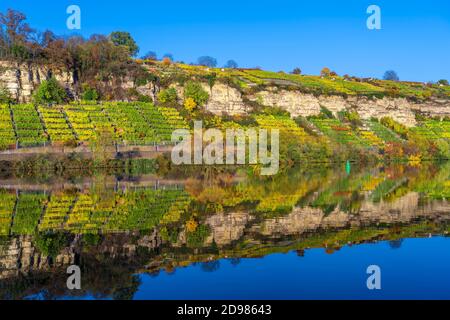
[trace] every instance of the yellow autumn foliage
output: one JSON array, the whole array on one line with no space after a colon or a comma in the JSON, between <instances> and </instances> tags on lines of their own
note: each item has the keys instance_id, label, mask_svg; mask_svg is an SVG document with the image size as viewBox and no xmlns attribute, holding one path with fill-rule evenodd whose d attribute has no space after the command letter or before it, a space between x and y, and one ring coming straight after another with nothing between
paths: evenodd
<instances>
[{"instance_id":1,"label":"yellow autumn foliage","mask_svg":"<svg viewBox=\"0 0 450 320\"><path fill-rule=\"evenodd\" d=\"M197 106L197 105L193 98L187 98L184 102L184 107L190 112L192 112Z\"/></svg>"},{"instance_id":2,"label":"yellow autumn foliage","mask_svg":"<svg viewBox=\"0 0 450 320\"><path fill-rule=\"evenodd\" d=\"M421 157L416 155L413 155L409 156L408 160L408 164L412 166L416 166L420 165L421 161Z\"/></svg>"},{"instance_id":3,"label":"yellow autumn foliage","mask_svg":"<svg viewBox=\"0 0 450 320\"><path fill-rule=\"evenodd\" d=\"M191 218L190 220L186 222L186 229L187 231L193 233L191 232L195 232L198 226L198 224L195 220Z\"/></svg>"}]
</instances>

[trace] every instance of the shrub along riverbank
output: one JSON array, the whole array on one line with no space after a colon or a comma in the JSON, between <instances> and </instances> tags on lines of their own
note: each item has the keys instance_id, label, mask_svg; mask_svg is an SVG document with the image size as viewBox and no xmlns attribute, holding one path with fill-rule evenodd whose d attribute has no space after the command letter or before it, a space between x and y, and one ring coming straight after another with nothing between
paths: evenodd
<instances>
[{"instance_id":1,"label":"shrub along riverbank","mask_svg":"<svg viewBox=\"0 0 450 320\"><path fill-rule=\"evenodd\" d=\"M156 173L158 166L155 159L108 159L102 161L80 157L74 153L65 157L54 157L47 155L42 155L32 156L19 161L0 161L0 175L1 179L14 178L27 178L44 181L56 177L60 177L68 179L82 177L88 177L98 175L136 176Z\"/></svg>"}]
</instances>

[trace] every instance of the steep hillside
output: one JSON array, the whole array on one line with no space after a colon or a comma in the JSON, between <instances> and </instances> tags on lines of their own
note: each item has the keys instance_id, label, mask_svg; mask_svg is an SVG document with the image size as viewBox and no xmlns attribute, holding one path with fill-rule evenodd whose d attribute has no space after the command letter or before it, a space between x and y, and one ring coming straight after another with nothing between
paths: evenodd
<instances>
[{"instance_id":1,"label":"steep hillside","mask_svg":"<svg viewBox=\"0 0 450 320\"><path fill-rule=\"evenodd\" d=\"M355 77L298 75L265 71L257 69L223 69L172 63L167 64L157 61L136 60L147 72L147 77L150 81L138 81L131 79L122 79L121 86L125 93L124 100L134 100L145 97L157 103L157 93L164 88L173 87L177 89L179 101L183 102L183 86L189 81L199 81L210 94L209 100L204 107L207 111L217 114L245 114L263 106L276 106L288 111L294 116L310 116L319 114L323 106L335 113L344 110L355 109L363 119L378 118L388 116L407 126L414 126L417 113L430 117L450 117L450 86L412 82L400 82L371 79L363 79ZM75 87L72 74L46 66L13 65L3 61L0 65L0 84L8 88L15 99L20 102L30 102L33 93L50 72L73 97L80 97L79 86ZM103 101L108 97L101 97Z\"/></svg>"}]
</instances>

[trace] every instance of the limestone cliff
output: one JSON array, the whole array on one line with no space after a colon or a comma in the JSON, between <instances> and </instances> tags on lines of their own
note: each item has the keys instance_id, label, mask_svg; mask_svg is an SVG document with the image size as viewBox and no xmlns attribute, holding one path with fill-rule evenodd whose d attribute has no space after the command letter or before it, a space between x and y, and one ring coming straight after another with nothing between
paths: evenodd
<instances>
[{"instance_id":1,"label":"limestone cliff","mask_svg":"<svg viewBox=\"0 0 450 320\"><path fill-rule=\"evenodd\" d=\"M391 98L385 97L381 99L373 98L361 97L323 96L316 97L310 94L306 94L296 91L278 90L274 88L271 90L263 91L256 94L252 99L262 101L263 105L278 106L288 111L294 116L304 116L320 114L321 106L325 107L335 113L342 110L351 109L356 110L364 120L373 117L378 118L389 116L401 123L411 127L416 124L414 111L419 111L423 114L434 117L435 116L443 117L450 116L450 100L430 100L423 102L411 102L404 98Z\"/></svg>"},{"instance_id":2,"label":"limestone cliff","mask_svg":"<svg viewBox=\"0 0 450 320\"><path fill-rule=\"evenodd\" d=\"M217 83L211 89L208 85L204 84L204 89L210 93L210 98L205 108L212 113L220 115L225 113L232 115L244 114L252 110L252 108L247 101L255 102L261 105L279 107L290 112L293 117L317 115L321 112L321 107L325 107L335 113L344 110L354 110L358 112L363 119L378 118L388 116L401 123L407 126L413 126L416 124L415 115L416 112L432 117L450 117L450 100L444 99L431 99L421 102L416 102L410 101L405 98L393 98L385 97L381 99L358 96L354 96L344 97L336 95L324 96L317 96L299 91L282 89L275 87L271 87L265 90L254 93L244 94L235 88L222 83ZM182 88L176 87L180 98L183 94Z\"/></svg>"},{"instance_id":3,"label":"limestone cliff","mask_svg":"<svg viewBox=\"0 0 450 320\"><path fill-rule=\"evenodd\" d=\"M51 70L45 66L39 67L32 65L21 64L19 65L14 65L8 62L0 61L0 84L6 87L11 93L14 98L21 103L25 103L29 102L35 89L37 88L42 81L52 76L56 78L68 91L73 92L74 83L72 74L66 72Z\"/></svg>"},{"instance_id":4,"label":"limestone cliff","mask_svg":"<svg viewBox=\"0 0 450 320\"><path fill-rule=\"evenodd\" d=\"M445 201L426 204L420 204L418 192L411 192L392 202L382 202L378 203L364 202L357 214L348 214L338 207L329 214L325 214L320 208L304 207L296 207L287 215L258 222L257 216L245 212L223 213L208 217L206 221L213 232L206 242L210 244L214 240L218 246L225 246L244 237L252 239L262 236L271 238L284 237L290 235L298 235L330 229L345 228L352 226L363 226L378 224L410 223L419 219L430 219L436 221L446 221L450 220L449 209L449 203Z\"/></svg>"}]
</instances>

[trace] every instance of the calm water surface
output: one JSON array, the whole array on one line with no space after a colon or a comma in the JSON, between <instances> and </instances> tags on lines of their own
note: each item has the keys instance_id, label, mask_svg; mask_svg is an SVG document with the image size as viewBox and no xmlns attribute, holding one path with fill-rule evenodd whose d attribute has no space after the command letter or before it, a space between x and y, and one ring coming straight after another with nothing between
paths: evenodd
<instances>
[{"instance_id":1,"label":"calm water surface","mask_svg":"<svg viewBox=\"0 0 450 320\"><path fill-rule=\"evenodd\" d=\"M148 176L127 178L98 177L85 181L34 182L17 178L0 186L0 298L7 299L369 299L450 299L450 243L447 236L450 226L450 164L444 163L366 168L352 168L351 173L344 168L289 171L269 180L248 176L234 181L218 173L205 180L166 180ZM66 268L74 264L80 266L82 273L82 290L68 290ZM371 264L381 267L381 290L367 290L367 269Z\"/></svg>"}]
</instances>

